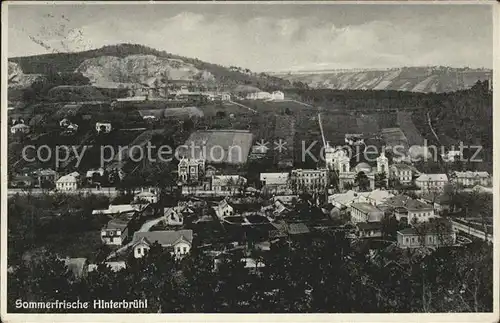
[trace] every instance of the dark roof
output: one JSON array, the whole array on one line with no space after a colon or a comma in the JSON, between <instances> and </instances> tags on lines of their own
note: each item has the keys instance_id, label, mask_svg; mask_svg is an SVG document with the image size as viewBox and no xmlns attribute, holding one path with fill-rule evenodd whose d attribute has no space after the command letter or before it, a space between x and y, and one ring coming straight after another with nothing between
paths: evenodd
<instances>
[{"instance_id":1,"label":"dark roof","mask_svg":"<svg viewBox=\"0 0 500 323\"><path fill-rule=\"evenodd\" d=\"M418 200L415 200L405 195L400 195L392 197L386 200L384 203L396 208L399 207L403 207L409 210L420 210L433 209L433 206L430 205Z\"/></svg>"},{"instance_id":2,"label":"dark roof","mask_svg":"<svg viewBox=\"0 0 500 323\"><path fill-rule=\"evenodd\" d=\"M356 224L359 230L374 230L381 229L382 227L382 223L380 222L361 222Z\"/></svg>"},{"instance_id":3,"label":"dark roof","mask_svg":"<svg viewBox=\"0 0 500 323\"><path fill-rule=\"evenodd\" d=\"M193 230L179 230L177 231L163 231L141 232L135 232L133 240L135 244L142 240L143 240L149 244L154 244L152 243L157 242L163 246L170 246L174 245L177 241L182 239L189 243L192 243L193 237Z\"/></svg>"},{"instance_id":4,"label":"dark roof","mask_svg":"<svg viewBox=\"0 0 500 323\"><path fill-rule=\"evenodd\" d=\"M303 223L293 223L288 225L288 232L291 234L300 234L309 233L310 231L308 227Z\"/></svg>"}]
</instances>

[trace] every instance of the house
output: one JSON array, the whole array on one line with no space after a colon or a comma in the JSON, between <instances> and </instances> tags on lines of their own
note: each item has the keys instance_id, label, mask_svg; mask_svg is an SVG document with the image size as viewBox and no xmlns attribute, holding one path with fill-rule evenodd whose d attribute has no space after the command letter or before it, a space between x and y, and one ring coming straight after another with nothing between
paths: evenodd
<instances>
[{"instance_id":1,"label":"house","mask_svg":"<svg viewBox=\"0 0 500 323\"><path fill-rule=\"evenodd\" d=\"M269 231L269 236L271 239L290 236L295 236L302 235L310 233L310 231L306 224L302 223L288 223L284 221L280 221L276 222L272 222L271 225L275 228Z\"/></svg>"},{"instance_id":2,"label":"house","mask_svg":"<svg viewBox=\"0 0 500 323\"><path fill-rule=\"evenodd\" d=\"M112 128L112 127L111 123L105 122L96 122L95 128L98 133L107 133L111 132Z\"/></svg>"},{"instance_id":3,"label":"house","mask_svg":"<svg viewBox=\"0 0 500 323\"><path fill-rule=\"evenodd\" d=\"M435 213L440 213L444 211L449 211L450 209L451 199L448 194L446 194L438 192L427 192L422 195L420 199L423 202L433 206L434 208Z\"/></svg>"},{"instance_id":4,"label":"house","mask_svg":"<svg viewBox=\"0 0 500 323\"><path fill-rule=\"evenodd\" d=\"M177 231L163 231L141 232L135 232L133 240L133 250L135 258L140 258L146 255L146 253L154 243L158 243L162 247L170 250L172 256L181 257L189 253L191 249L193 240L193 230L179 230Z\"/></svg>"},{"instance_id":5,"label":"house","mask_svg":"<svg viewBox=\"0 0 500 323\"><path fill-rule=\"evenodd\" d=\"M356 224L357 232L357 237L360 238L365 238L382 237L382 223L380 222L360 222Z\"/></svg>"},{"instance_id":6,"label":"house","mask_svg":"<svg viewBox=\"0 0 500 323\"><path fill-rule=\"evenodd\" d=\"M390 166L390 178L398 180L400 184L407 185L412 184L414 169L412 166L405 164L401 163L397 163Z\"/></svg>"},{"instance_id":7,"label":"house","mask_svg":"<svg viewBox=\"0 0 500 323\"><path fill-rule=\"evenodd\" d=\"M184 216L187 215L195 213L192 209L187 206L174 206L176 207L164 208L163 219L163 220L166 225L173 226L182 226L184 223Z\"/></svg>"},{"instance_id":8,"label":"house","mask_svg":"<svg viewBox=\"0 0 500 323\"><path fill-rule=\"evenodd\" d=\"M266 190L276 193L284 192L289 189L289 173L260 173L260 179L261 183Z\"/></svg>"},{"instance_id":9,"label":"house","mask_svg":"<svg viewBox=\"0 0 500 323\"><path fill-rule=\"evenodd\" d=\"M472 187L477 185L486 186L490 186L490 176L488 172L482 171L468 171L462 172L456 171L451 175L450 179L453 183L457 184L463 187Z\"/></svg>"},{"instance_id":10,"label":"house","mask_svg":"<svg viewBox=\"0 0 500 323\"><path fill-rule=\"evenodd\" d=\"M14 134L18 133L27 134L30 132L30 128L29 126L24 124L25 123L20 123L13 125L10 129L11 133Z\"/></svg>"},{"instance_id":11,"label":"house","mask_svg":"<svg viewBox=\"0 0 500 323\"><path fill-rule=\"evenodd\" d=\"M128 213L143 212L147 208L148 204L118 204L116 205L110 204L108 208L109 209L97 210L93 210L92 214L95 215L103 214L104 215L111 215Z\"/></svg>"},{"instance_id":12,"label":"house","mask_svg":"<svg viewBox=\"0 0 500 323\"><path fill-rule=\"evenodd\" d=\"M73 191L78 189L79 183L79 174L75 172L75 173L68 174L61 177L56 181L56 189L60 191Z\"/></svg>"},{"instance_id":13,"label":"house","mask_svg":"<svg viewBox=\"0 0 500 323\"><path fill-rule=\"evenodd\" d=\"M326 168L324 169L295 169L291 171L290 179L291 185L295 190L302 191L320 190L325 189L328 183L327 170Z\"/></svg>"},{"instance_id":14,"label":"house","mask_svg":"<svg viewBox=\"0 0 500 323\"><path fill-rule=\"evenodd\" d=\"M361 203L364 202L368 202L368 200L365 195L365 194L351 190L348 191L344 193L339 193L328 196L328 203L332 204L335 208L342 209L349 208L353 203L357 202Z\"/></svg>"},{"instance_id":15,"label":"house","mask_svg":"<svg viewBox=\"0 0 500 323\"><path fill-rule=\"evenodd\" d=\"M393 194L388 191L384 190L377 189L370 192L366 192L360 193L359 194L363 195L367 203L377 206L384 204L385 201L389 198L394 197L394 194Z\"/></svg>"},{"instance_id":16,"label":"house","mask_svg":"<svg viewBox=\"0 0 500 323\"><path fill-rule=\"evenodd\" d=\"M404 195L399 195L392 198L387 199L385 203L386 204L394 209L396 218L398 221L405 220L409 223L418 222L427 222L431 219L436 217L434 211L434 206L423 202L418 200L413 199L408 196Z\"/></svg>"},{"instance_id":17,"label":"house","mask_svg":"<svg viewBox=\"0 0 500 323\"><path fill-rule=\"evenodd\" d=\"M235 193L246 185L247 179L239 175L213 175L211 181L211 187L214 192L233 192Z\"/></svg>"},{"instance_id":18,"label":"house","mask_svg":"<svg viewBox=\"0 0 500 323\"><path fill-rule=\"evenodd\" d=\"M260 176L260 180L263 185L282 185L286 186L288 183L289 177L289 173L283 172L285 173L261 173Z\"/></svg>"},{"instance_id":19,"label":"house","mask_svg":"<svg viewBox=\"0 0 500 323\"><path fill-rule=\"evenodd\" d=\"M362 134L345 134L345 136L344 140L346 144L353 145L359 145L364 144L364 139Z\"/></svg>"},{"instance_id":20,"label":"house","mask_svg":"<svg viewBox=\"0 0 500 323\"><path fill-rule=\"evenodd\" d=\"M298 199L298 195L274 195L271 200L274 202L275 202L278 200L284 204L287 205L291 205L295 203Z\"/></svg>"},{"instance_id":21,"label":"house","mask_svg":"<svg viewBox=\"0 0 500 323\"><path fill-rule=\"evenodd\" d=\"M100 169L92 169L87 171L85 177L89 180L91 180L94 176L94 174L98 174L100 177L104 176L104 169L102 168L98 168Z\"/></svg>"},{"instance_id":22,"label":"house","mask_svg":"<svg viewBox=\"0 0 500 323\"><path fill-rule=\"evenodd\" d=\"M445 188L444 187L448 182L448 178L446 174L422 174L415 180L415 184L423 191L441 191Z\"/></svg>"},{"instance_id":23,"label":"house","mask_svg":"<svg viewBox=\"0 0 500 323\"><path fill-rule=\"evenodd\" d=\"M104 244L111 245L122 245L127 238L129 233L129 224L132 222L133 214L128 213L124 213L118 215L107 223L106 226L101 229L101 239Z\"/></svg>"},{"instance_id":24,"label":"house","mask_svg":"<svg viewBox=\"0 0 500 323\"><path fill-rule=\"evenodd\" d=\"M234 215L234 207L228 203L227 199L225 199L217 203L219 204L213 207L215 213L219 219L222 219L223 217L230 216Z\"/></svg>"},{"instance_id":25,"label":"house","mask_svg":"<svg viewBox=\"0 0 500 323\"><path fill-rule=\"evenodd\" d=\"M273 91L271 95L273 100L279 101L284 100L284 93L281 91Z\"/></svg>"},{"instance_id":26,"label":"house","mask_svg":"<svg viewBox=\"0 0 500 323\"><path fill-rule=\"evenodd\" d=\"M47 184L54 185L56 182L58 177L58 173L55 171L51 169L40 169L33 172L32 175L37 181L38 183L38 187L43 187Z\"/></svg>"},{"instance_id":27,"label":"house","mask_svg":"<svg viewBox=\"0 0 500 323\"><path fill-rule=\"evenodd\" d=\"M196 182L200 180L205 171L205 159L202 158L198 159L190 159L182 157L178 164L178 173L179 181L182 183L192 182Z\"/></svg>"},{"instance_id":28,"label":"house","mask_svg":"<svg viewBox=\"0 0 500 323\"><path fill-rule=\"evenodd\" d=\"M141 192L137 194L134 196L134 200L135 202L139 202L143 201L149 203L157 203L158 201L158 195L151 192L146 192Z\"/></svg>"},{"instance_id":29,"label":"house","mask_svg":"<svg viewBox=\"0 0 500 323\"><path fill-rule=\"evenodd\" d=\"M158 202L159 198L159 190L156 188L142 188L141 191L134 196L134 200L137 202L141 202L142 201L153 204Z\"/></svg>"},{"instance_id":30,"label":"house","mask_svg":"<svg viewBox=\"0 0 500 323\"><path fill-rule=\"evenodd\" d=\"M352 223L366 222L380 222L384 216L384 212L372 205L368 203L353 203L350 208L351 218Z\"/></svg>"},{"instance_id":31,"label":"house","mask_svg":"<svg viewBox=\"0 0 500 323\"><path fill-rule=\"evenodd\" d=\"M8 183L10 187L17 188L27 188L34 187L36 183L36 181L33 177L29 176L28 176L18 175L20 176L16 176Z\"/></svg>"},{"instance_id":32,"label":"house","mask_svg":"<svg viewBox=\"0 0 500 323\"><path fill-rule=\"evenodd\" d=\"M267 92L260 91L258 92L247 93L246 99L251 100L268 100L273 99L273 95L271 93Z\"/></svg>"},{"instance_id":33,"label":"house","mask_svg":"<svg viewBox=\"0 0 500 323\"><path fill-rule=\"evenodd\" d=\"M65 118L64 118L59 122L60 126L60 127L64 128L68 127L71 123L71 121L69 119Z\"/></svg>"},{"instance_id":34,"label":"house","mask_svg":"<svg viewBox=\"0 0 500 323\"><path fill-rule=\"evenodd\" d=\"M434 230L430 230L428 231L424 230L420 233L418 229L412 228L407 228L397 232L397 246L400 248L439 247L442 246L451 245L455 244L456 240L456 233L452 230L445 232L439 233Z\"/></svg>"},{"instance_id":35,"label":"house","mask_svg":"<svg viewBox=\"0 0 500 323\"><path fill-rule=\"evenodd\" d=\"M220 95L221 100L224 101L230 101L231 99L231 94L227 92L222 92Z\"/></svg>"}]
</instances>

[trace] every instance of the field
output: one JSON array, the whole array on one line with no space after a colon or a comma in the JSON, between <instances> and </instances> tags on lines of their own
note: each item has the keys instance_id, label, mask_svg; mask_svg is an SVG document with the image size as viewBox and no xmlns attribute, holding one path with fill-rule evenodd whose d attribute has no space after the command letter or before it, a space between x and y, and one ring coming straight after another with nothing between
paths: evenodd
<instances>
[{"instance_id":1,"label":"field","mask_svg":"<svg viewBox=\"0 0 500 323\"><path fill-rule=\"evenodd\" d=\"M417 129L412 120L412 114L408 112L397 112L397 122L400 128L404 133L407 139L410 146L417 145L422 147L424 143L424 139L420 133Z\"/></svg>"},{"instance_id":2,"label":"field","mask_svg":"<svg viewBox=\"0 0 500 323\"><path fill-rule=\"evenodd\" d=\"M239 164L246 163L253 140L253 135L251 132L242 130L216 130L212 131L197 131L191 134L185 143L186 147L181 154L186 155L190 158L197 158L204 154L208 163L216 163Z\"/></svg>"},{"instance_id":3,"label":"field","mask_svg":"<svg viewBox=\"0 0 500 323\"><path fill-rule=\"evenodd\" d=\"M382 137L385 142L386 146L392 147L399 146L403 146L405 150L406 151L407 151L409 147L408 145L408 141L404 134L400 128L385 128L381 130L382 135Z\"/></svg>"},{"instance_id":4,"label":"field","mask_svg":"<svg viewBox=\"0 0 500 323\"><path fill-rule=\"evenodd\" d=\"M289 109L291 113L299 112L304 111L317 111L317 109L301 104L297 102L284 100L285 101L274 101L252 100L242 100L238 102L250 108L255 110L260 113L272 112L274 113L281 114L287 109Z\"/></svg>"},{"instance_id":5,"label":"field","mask_svg":"<svg viewBox=\"0 0 500 323\"><path fill-rule=\"evenodd\" d=\"M218 112L224 112L226 116L228 116L232 114L236 115L243 114L253 114L253 112L249 110L235 104L229 103L222 103L220 104L214 103L210 104L208 104L199 106L199 109L202 110L205 116L216 116Z\"/></svg>"},{"instance_id":6,"label":"field","mask_svg":"<svg viewBox=\"0 0 500 323\"><path fill-rule=\"evenodd\" d=\"M373 114L369 115L363 115L361 116L356 118L358 130L355 132L365 134L365 136L369 136L378 133L380 129L378 124L377 115Z\"/></svg>"}]
</instances>

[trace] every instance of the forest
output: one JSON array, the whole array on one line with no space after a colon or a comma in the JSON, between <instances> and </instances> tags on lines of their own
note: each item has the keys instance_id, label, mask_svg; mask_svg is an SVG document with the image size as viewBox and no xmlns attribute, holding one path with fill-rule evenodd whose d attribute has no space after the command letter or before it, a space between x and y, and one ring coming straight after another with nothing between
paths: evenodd
<instances>
[{"instance_id":1,"label":"forest","mask_svg":"<svg viewBox=\"0 0 500 323\"><path fill-rule=\"evenodd\" d=\"M317 313L458 312L492 312L492 293L493 269L492 248L479 242L462 249L445 248L426 254L411 250L369 252L365 245L351 246L342 235L328 235L314 239L290 240L273 246L270 252L251 255L260 263L264 263L266 267L245 268L240 254L228 254L215 272L213 259L204 253L194 251L181 261L176 261L158 246L153 246L146 257L138 260L132 257L127 260L127 268L116 273L103 265L80 280L73 280L62 262L51 256L31 266L21 265L9 274L7 293L10 311L16 312L13 302L17 299L42 301L71 300L92 301L96 299L112 300L123 299L148 299L148 309L139 311L156 313Z\"/></svg>"}]
</instances>

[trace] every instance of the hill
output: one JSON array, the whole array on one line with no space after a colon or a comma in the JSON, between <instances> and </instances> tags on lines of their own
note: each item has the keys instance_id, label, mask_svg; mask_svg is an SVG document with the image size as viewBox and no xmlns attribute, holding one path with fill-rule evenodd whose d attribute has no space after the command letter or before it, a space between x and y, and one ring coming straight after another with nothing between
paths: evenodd
<instances>
[{"instance_id":1,"label":"hill","mask_svg":"<svg viewBox=\"0 0 500 323\"><path fill-rule=\"evenodd\" d=\"M236 67L227 67L202 61L194 58L188 58L136 44L118 44L120 45L106 46L93 50L70 53L58 53L21 57L9 58L9 76L11 75L10 70L18 74L29 75L33 74L44 75L56 72L61 73L71 73L80 72L90 79L93 84L102 85L109 83L114 86L118 83L152 82L151 77L159 73L165 75L172 80L178 80L207 81L214 80L219 84L226 85L232 87L239 85L250 85L265 90L277 89L289 85L288 81L262 73L253 73L249 70Z\"/></svg>"},{"instance_id":2,"label":"hill","mask_svg":"<svg viewBox=\"0 0 500 323\"><path fill-rule=\"evenodd\" d=\"M382 70L344 70L322 71L312 71L281 73L272 74L293 82L302 82L313 88L372 90L391 90L421 92L450 92L458 90L470 88L478 81L490 80L492 76L492 70L486 69L455 68L441 67L407 67Z\"/></svg>"}]
</instances>

